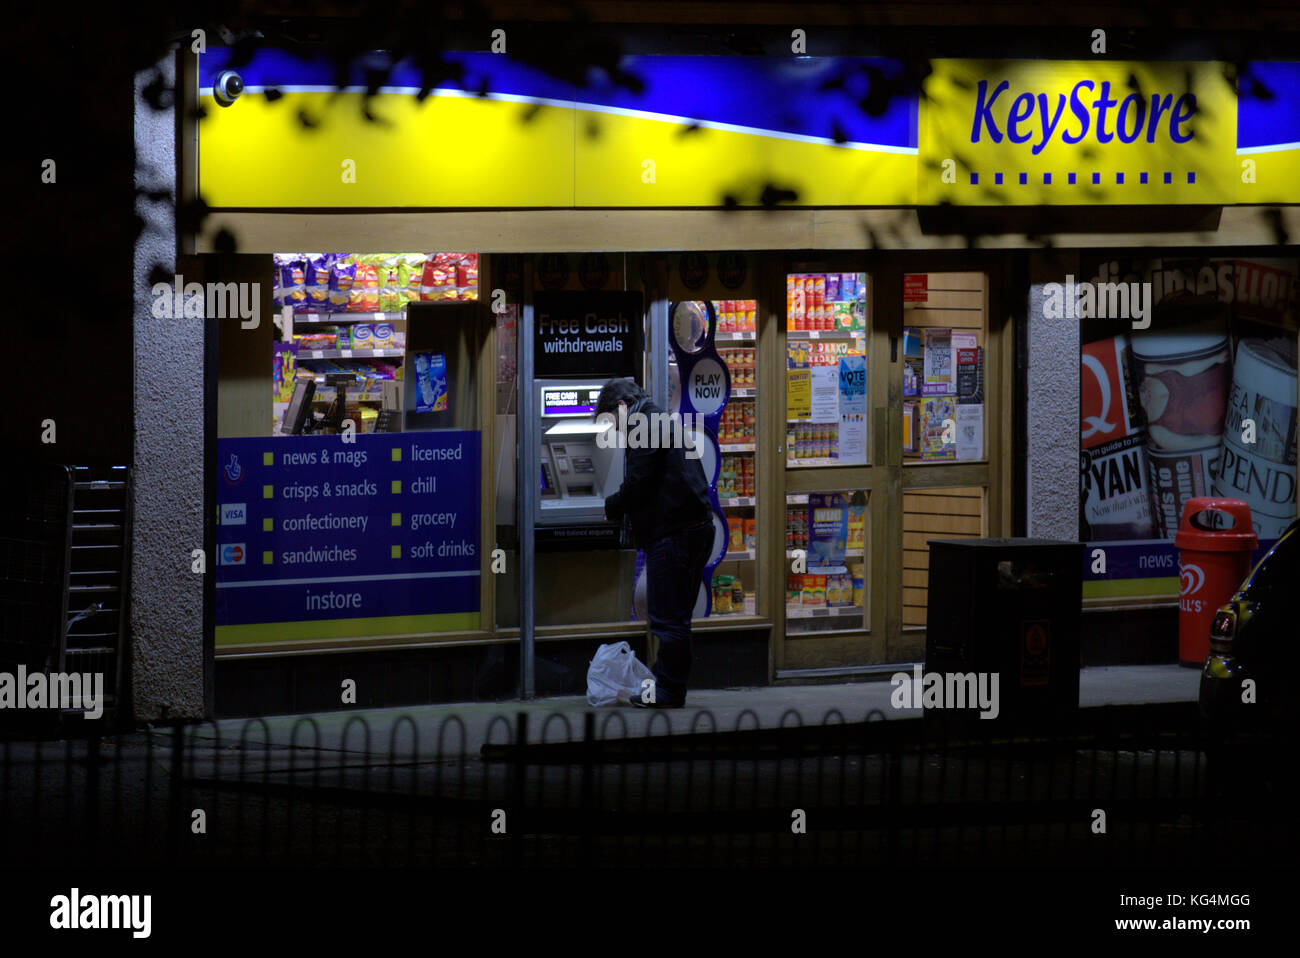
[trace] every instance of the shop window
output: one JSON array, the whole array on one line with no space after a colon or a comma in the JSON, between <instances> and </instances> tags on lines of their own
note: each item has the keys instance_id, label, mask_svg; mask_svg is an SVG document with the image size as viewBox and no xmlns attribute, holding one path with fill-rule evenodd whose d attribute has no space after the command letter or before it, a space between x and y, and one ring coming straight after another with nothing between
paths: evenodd
<instances>
[{"instance_id":1,"label":"shop window","mask_svg":"<svg viewBox=\"0 0 1300 958\"><path fill-rule=\"evenodd\" d=\"M368 254L285 253L272 257L274 324L259 325L256 347L233 339L218 349L218 423L235 424L236 433L219 425L215 631L216 647L273 648L289 641L341 645L360 639L472 631L480 629L483 559L480 390L477 255L468 253Z\"/></svg>"},{"instance_id":2,"label":"shop window","mask_svg":"<svg viewBox=\"0 0 1300 958\"><path fill-rule=\"evenodd\" d=\"M869 579L868 570L870 532L869 491L829 491L786 495L786 618L788 636L868 628Z\"/></svg>"},{"instance_id":3,"label":"shop window","mask_svg":"<svg viewBox=\"0 0 1300 958\"><path fill-rule=\"evenodd\" d=\"M274 255L273 284L281 340L274 344L271 435L338 433L350 421L357 433L404 430L404 411L421 417L448 409L449 360L454 364L457 356L431 350L417 352L418 344L410 343L409 308L414 304L473 302L478 299L478 256L473 253L364 254L360 253L283 253ZM425 428L454 425L456 417L430 416Z\"/></svg>"},{"instance_id":4,"label":"shop window","mask_svg":"<svg viewBox=\"0 0 1300 958\"><path fill-rule=\"evenodd\" d=\"M1189 498L1207 496L1241 499L1249 505L1261 556L1296 517L1297 324L1294 306L1299 263L1293 259L1166 257L1135 260L1111 254L1083 258L1079 274L1089 280L1046 285L1041 308L1046 316L1078 317L1080 329L1080 539L1089 544L1084 571L1084 598L1113 601L1135 596L1176 598L1179 593L1178 558L1173 541Z\"/></svg>"},{"instance_id":5,"label":"shop window","mask_svg":"<svg viewBox=\"0 0 1300 958\"><path fill-rule=\"evenodd\" d=\"M757 389L756 299L711 301L717 319L716 350L727 370L731 386L730 396L722 411L718 429L720 464L716 488L718 503L726 519L726 547L712 577L713 596L712 615L755 614L757 607L757 509L758 495L756 439L758 402Z\"/></svg>"},{"instance_id":6,"label":"shop window","mask_svg":"<svg viewBox=\"0 0 1300 958\"><path fill-rule=\"evenodd\" d=\"M869 331L867 275L863 273L816 273L787 274L786 466L793 468L866 464L868 460L868 362L866 346Z\"/></svg>"},{"instance_id":7,"label":"shop window","mask_svg":"<svg viewBox=\"0 0 1300 958\"><path fill-rule=\"evenodd\" d=\"M928 464L985 459L984 359L987 336L986 278L982 272L906 274L904 278L903 394L902 437L904 461L908 464Z\"/></svg>"},{"instance_id":8,"label":"shop window","mask_svg":"<svg viewBox=\"0 0 1300 958\"><path fill-rule=\"evenodd\" d=\"M903 627L925 627L929 588L943 586L928 582L929 540L983 537L986 524L984 488L979 487L956 487L939 489L914 490L904 493L903 556Z\"/></svg>"}]
</instances>

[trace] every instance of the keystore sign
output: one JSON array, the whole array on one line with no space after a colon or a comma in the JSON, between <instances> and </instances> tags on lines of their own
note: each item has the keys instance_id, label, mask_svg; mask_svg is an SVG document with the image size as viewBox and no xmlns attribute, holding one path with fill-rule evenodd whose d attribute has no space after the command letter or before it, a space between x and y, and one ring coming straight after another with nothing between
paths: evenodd
<instances>
[{"instance_id":1,"label":"keystore sign","mask_svg":"<svg viewBox=\"0 0 1300 958\"><path fill-rule=\"evenodd\" d=\"M535 373L536 377L560 377L572 375L615 376L635 376L640 355L639 335L643 319L643 301L641 293L628 291L553 291L536 293L534 299L534 351Z\"/></svg>"},{"instance_id":2,"label":"keystore sign","mask_svg":"<svg viewBox=\"0 0 1300 958\"><path fill-rule=\"evenodd\" d=\"M928 90L934 99L922 105L920 203L1046 204L1227 203L1237 202L1236 95L1221 63L1130 63L1097 61L1001 62L939 60Z\"/></svg>"},{"instance_id":3,"label":"keystore sign","mask_svg":"<svg viewBox=\"0 0 1300 958\"><path fill-rule=\"evenodd\" d=\"M479 627L480 523L479 483L480 433L465 430L425 433L355 435L353 443L334 436L218 440L218 505L215 631L217 647L472 629Z\"/></svg>"},{"instance_id":4,"label":"keystore sign","mask_svg":"<svg viewBox=\"0 0 1300 958\"><path fill-rule=\"evenodd\" d=\"M935 59L920 91L907 87L902 63L884 58L641 56L623 58L620 70L641 80L639 93L604 80L588 86L569 84L502 55L467 52L447 54L462 77L429 91L411 64L396 64L377 95L367 89L369 60L356 63L342 92L333 63L267 50L238 66L246 92L228 108L212 103L212 80L231 63L230 50L215 49L200 56L199 184L212 208L669 208L761 205L763 193L744 184L777 183L793 191L793 206L1252 204L1300 202L1300 63L1248 63L1239 77L1234 66L1221 62L1029 61ZM461 130L462 149L444 150L447 129ZM356 163L356 178L339 177L339 156ZM877 99L882 107L868 116L860 104ZM363 108L385 122L358 123ZM298 121L303 114L315 121L306 137ZM875 96L871 84L887 84L888 97Z\"/></svg>"}]
</instances>

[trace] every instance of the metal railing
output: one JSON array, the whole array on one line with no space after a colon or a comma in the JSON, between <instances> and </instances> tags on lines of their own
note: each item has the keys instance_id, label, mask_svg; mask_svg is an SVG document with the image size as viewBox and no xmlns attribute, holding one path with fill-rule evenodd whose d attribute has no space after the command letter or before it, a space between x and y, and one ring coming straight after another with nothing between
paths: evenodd
<instances>
[{"instance_id":1,"label":"metal railing","mask_svg":"<svg viewBox=\"0 0 1300 958\"><path fill-rule=\"evenodd\" d=\"M1197 864L1291 855L1296 836L1294 818L1274 782L1246 782L1236 770L1260 765L1233 759L1249 742L1211 741L1182 707L1103 708L1045 735L986 730L977 722L968 734L946 737L919 720L887 720L878 712L853 722L835 710L813 724L788 711L777 727L761 728L749 711L724 730L707 710L696 713L685 731L660 712L634 734L625 711L498 715L474 735L464 718L402 715L379 733L361 716L189 724L109 737L0 743L0 866L83 864L225 866L421 866L455 868L531 866L991 866Z\"/></svg>"}]
</instances>

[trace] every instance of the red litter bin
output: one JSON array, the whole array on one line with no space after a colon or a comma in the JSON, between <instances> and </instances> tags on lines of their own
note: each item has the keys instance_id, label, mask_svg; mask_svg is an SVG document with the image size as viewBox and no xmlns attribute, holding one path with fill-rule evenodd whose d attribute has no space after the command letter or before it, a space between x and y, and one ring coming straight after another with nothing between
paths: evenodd
<instances>
[{"instance_id":1,"label":"red litter bin","mask_svg":"<svg viewBox=\"0 0 1300 958\"><path fill-rule=\"evenodd\" d=\"M1180 665L1201 668L1208 657L1210 628L1217 609L1230 599L1249 573L1252 554L1258 544L1248 504L1242 500L1225 498L1195 497L1186 502L1175 541L1179 554L1180 586L1179 649Z\"/></svg>"}]
</instances>

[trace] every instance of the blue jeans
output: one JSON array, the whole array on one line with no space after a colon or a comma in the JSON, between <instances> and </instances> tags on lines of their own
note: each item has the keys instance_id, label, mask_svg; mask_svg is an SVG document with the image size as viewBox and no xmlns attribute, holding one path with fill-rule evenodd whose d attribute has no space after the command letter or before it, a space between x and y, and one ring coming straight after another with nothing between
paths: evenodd
<instances>
[{"instance_id":1,"label":"blue jeans","mask_svg":"<svg viewBox=\"0 0 1300 958\"><path fill-rule=\"evenodd\" d=\"M658 654L652 670L656 683L657 700L684 703L693 658L691 628L692 612L703 583L702 577L713 546L714 530L711 523L679 532L655 541L646 551L647 611L651 630L658 640Z\"/></svg>"}]
</instances>

